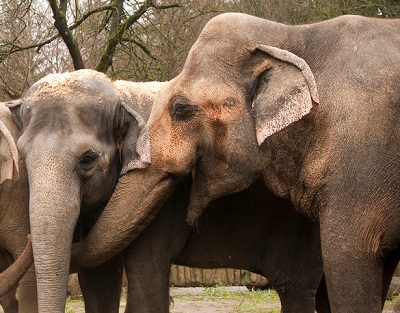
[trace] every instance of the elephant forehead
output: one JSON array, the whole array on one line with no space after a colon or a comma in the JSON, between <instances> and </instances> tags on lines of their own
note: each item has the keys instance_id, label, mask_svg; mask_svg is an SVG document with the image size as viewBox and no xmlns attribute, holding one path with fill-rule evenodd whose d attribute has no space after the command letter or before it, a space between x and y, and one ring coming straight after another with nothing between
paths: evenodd
<instances>
[{"instance_id":1,"label":"elephant forehead","mask_svg":"<svg viewBox=\"0 0 400 313\"><path fill-rule=\"evenodd\" d=\"M34 102L43 98L50 96L56 96L72 101L78 97L91 96L97 96L97 98L106 96L110 97L112 96L117 97L111 84L111 81L103 74L90 70L82 70L71 73L51 74L46 76L31 86L24 97Z\"/></svg>"},{"instance_id":2,"label":"elephant forehead","mask_svg":"<svg viewBox=\"0 0 400 313\"><path fill-rule=\"evenodd\" d=\"M242 108L244 107L245 101L243 93L240 92L239 88L234 88L223 82L212 84L211 82L202 80L204 81L200 81L188 90L189 99L203 111L206 115L210 117L214 116L215 117L221 114L238 112Z\"/></svg>"},{"instance_id":3,"label":"elephant forehead","mask_svg":"<svg viewBox=\"0 0 400 313\"><path fill-rule=\"evenodd\" d=\"M206 73L199 73L199 75L195 77L191 75L182 75L179 81L172 90L171 94L171 98L178 96L183 96L189 99L194 104L200 105L208 103L218 103L223 104L226 98L234 99L238 102L242 101L243 97L242 87L238 85L228 76L222 74L224 73L214 73L208 72L208 76Z\"/></svg>"},{"instance_id":4,"label":"elephant forehead","mask_svg":"<svg viewBox=\"0 0 400 313\"><path fill-rule=\"evenodd\" d=\"M77 115L84 119L89 118L95 120L98 115L102 115L109 114L115 110L118 100L101 95L93 96L85 94L76 93L67 95L51 94L42 97L33 101L30 99L24 102L23 111L23 115L29 113L30 116L41 118L45 117L50 119L61 119L66 120L72 118ZM84 114L89 114L89 116L81 116ZM47 119L42 121L46 123Z\"/></svg>"}]
</instances>

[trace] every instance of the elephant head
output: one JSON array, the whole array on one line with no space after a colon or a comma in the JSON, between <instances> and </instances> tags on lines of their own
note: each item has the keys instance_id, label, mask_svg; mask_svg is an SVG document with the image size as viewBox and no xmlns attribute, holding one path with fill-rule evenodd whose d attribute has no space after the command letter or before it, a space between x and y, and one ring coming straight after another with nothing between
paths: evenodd
<instances>
[{"instance_id":1,"label":"elephant head","mask_svg":"<svg viewBox=\"0 0 400 313\"><path fill-rule=\"evenodd\" d=\"M111 250L115 253L121 249L141 231L156 213L161 203L174 188L170 182L176 178L189 176L193 178L188 216L188 223L193 224L212 200L244 189L263 175L263 165L260 148L265 139L307 115L319 100L314 77L306 62L287 50L265 45L251 39L255 31L254 27L245 32L234 24L224 24L222 19L214 18L204 29L190 51L181 73L165 85L156 96L148 123L151 145L152 164L148 169L128 173L120 182L122 188L118 188L90 235L82 242L80 261L87 265L94 261L100 262L107 259ZM125 232L107 237L107 246L100 239L105 229L110 229L114 219L119 220L118 212L127 217L125 226L119 225ZM140 190L136 187L142 179ZM138 196L136 200L127 194ZM233 31L236 36L229 36Z\"/></svg>"},{"instance_id":2,"label":"elephant head","mask_svg":"<svg viewBox=\"0 0 400 313\"><path fill-rule=\"evenodd\" d=\"M132 168L145 167L149 164L149 140L144 121L135 111L125 106L113 89L110 80L102 74L89 70L82 70L71 73L57 74L47 76L31 86L21 100L9 103L14 119L21 131L17 146L25 162L29 181L30 197L29 209L35 267L37 275L39 312L64 312L65 305L71 246L75 226L80 213L99 210L111 195L119 177Z\"/></svg>"},{"instance_id":3,"label":"elephant head","mask_svg":"<svg viewBox=\"0 0 400 313\"><path fill-rule=\"evenodd\" d=\"M213 35L205 31L191 50L182 73L163 90L159 100L159 105L153 110L149 123L149 129L152 140L152 150L153 166L178 176L192 174L193 180L188 217L188 223L193 224L208 204L216 198L243 190L263 174L259 147L266 138L299 120L310 111L318 99L314 77L306 62L288 51L265 45L249 45L249 49L244 51L232 51L235 46L225 47L222 51L231 51L235 59L228 60L229 69L225 62L213 64L201 60L211 59L221 48L202 50L203 42Z\"/></svg>"}]
</instances>

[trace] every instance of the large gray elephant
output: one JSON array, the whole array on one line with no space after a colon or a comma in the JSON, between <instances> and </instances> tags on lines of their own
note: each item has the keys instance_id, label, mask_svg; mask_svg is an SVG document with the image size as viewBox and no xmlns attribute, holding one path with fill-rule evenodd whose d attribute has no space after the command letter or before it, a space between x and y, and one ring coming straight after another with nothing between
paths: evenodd
<instances>
[{"instance_id":1,"label":"large gray elephant","mask_svg":"<svg viewBox=\"0 0 400 313\"><path fill-rule=\"evenodd\" d=\"M297 211L320 223L323 262L332 310L337 313L381 312L392 274L399 260L400 226L399 214L400 192L400 106L400 38L398 34L400 20L345 16L309 25L289 26L242 14L223 14L213 19L207 24L189 53L181 73L164 88L148 122L151 144L152 165L148 169L134 171L120 178L116 191L90 234L82 243L84 250L81 260L102 262L124 247L142 231L159 210L160 206L181 176L192 175L194 180L190 198L188 221L193 225L204 209L213 199L245 189L260 177L277 196L290 199ZM108 231L106 241L99 240L115 219L120 220L117 231ZM136 207L129 217L115 215L127 205ZM130 193L140 194L140 190L146 190L134 200L120 201L123 194Z\"/></svg>"},{"instance_id":2,"label":"large gray elephant","mask_svg":"<svg viewBox=\"0 0 400 313\"><path fill-rule=\"evenodd\" d=\"M74 237L78 239L87 232L94 223L112 193L120 175L132 167L146 167L149 161L149 139L143 119L135 112L125 107L111 85L111 81L103 74L90 70L83 70L70 73L48 75L31 86L20 100L8 103L15 121L21 132L17 145L25 163L29 184L29 215L38 292L38 308L40 313L60 313L65 311L71 245ZM122 260L118 257L96 269L80 269L79 277L85 300L86 312L118 312L122 270Z\"/></svg>"},{"instance_id":3,"label":"large gray elephant","mask_svg":"<svg viewBox=\"0 0 400 313\"><path fill-rule=\"evenodd\" d=\"M126 257L125 266L128 279L128 292L126 313L141 312L169 312L169 271L171 263L204 268L227 267L252 270L266 276L271 284L279 293L283 312L306 312L313 313L316 305L318 312L331 312L323 281L318 291L317 306L314 299L322 277L322 261L319 238L319 228L317 224L309 221L294 210L289 201L274 196L261 182L257 182L239 194L217 199L207 210L207 215L195 231L186 223L187 208L191 184L190 179L182 182L168 199L156 217L144 231L136 238L125 252ZM123 81L117 81L112 84L123 102L139 113L146 121L149 117L152 105L157 98L157 92L167 83L163 82L149 82L143 83ZM135 211L135 206L126 205L124 211ZM133 201L137 194L125 194ZM115 220L114 227L118 227L120 220Z\"/></svg>"}]
</instances>

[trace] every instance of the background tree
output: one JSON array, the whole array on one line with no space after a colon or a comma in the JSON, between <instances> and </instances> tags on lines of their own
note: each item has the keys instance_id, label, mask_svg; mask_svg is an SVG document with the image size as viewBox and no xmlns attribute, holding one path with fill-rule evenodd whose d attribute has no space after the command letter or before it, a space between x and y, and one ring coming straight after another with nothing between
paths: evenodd
<instances>
[{"instance_id":1,"label":"background tree","mask_svg":"<svg viewBox=\"0 0 400 313\"><path fill-rule=\"evenodd\" d=\"M292 24L314 22L345 14L357 14L382 18L400 17L400 4L398 0L221 0L214 1L208 0L20 0L16 1L0 0L0 101L19 97L33 83L48 73L67 71L85 67L105 72L114 79L126 79L139 81L160 80L169 80L179 72L190 48L207 21L217 14L230 11L246 13L280 22Z\"/></svg>"}]
</instances>

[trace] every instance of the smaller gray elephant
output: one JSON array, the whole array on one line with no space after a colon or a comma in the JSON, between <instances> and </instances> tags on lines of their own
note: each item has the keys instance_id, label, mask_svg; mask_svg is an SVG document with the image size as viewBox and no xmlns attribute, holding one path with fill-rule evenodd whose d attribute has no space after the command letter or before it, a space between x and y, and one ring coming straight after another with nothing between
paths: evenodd
<instances>
[{"instance_id":1,"label":"smaller gray elephant","mask_svg":"<svg viewBox=\"0 0 400 313\"><path fill-rule=\"evenodd\" d=\"M30 232L28 208L29 210L29 199L28 182L25 167L19 156L16 146L16 142L19 136L19 132L12 118L10 110L5 105L5 103L0 103L0 250L0 265L2 270L11 265L7 271L12 271L13 279L12 283L9 278L0 278L0 282L8 282L4 288L0 287L0 302L6 312L15 312L19 308L19 312L37 312L37 306L36 283L34 267L32 266L33 260L31 248L29 243L30 252L25 258L24 251L27 242L26 238ZM17 305L15 298L16 287L12 287L21 279L19 286L19 305ZM17 264L22 261L24 264L21 266ZM16 263L12 264L13 260L18 260Z\"/></svg>"},{"instance_id":2,"label":"smaller gray elephant","mask_svg":"<svg viewBox=\"0 0 400 313\"><path fill-rule=\"evenodd\" d=\"M149 140L144 121L139 115L125 105L112 87L111 80L101 73L91 70L82 70L74 72L48 75L30 87L20 100L8 103L15 122L21 132L17 145L19 152L23 157L29 182L29 218L31 231L38 292L38 308L40 313L64 313L66 300L71 244L89 231L98 218L112 193L119 178L132 167L146 167L149 163ZM119 256L96 269L79 269L79 278L85 301L86 312L106 313L118 311L122 274L122 262Z\"/></svg>"}]
</instances>

